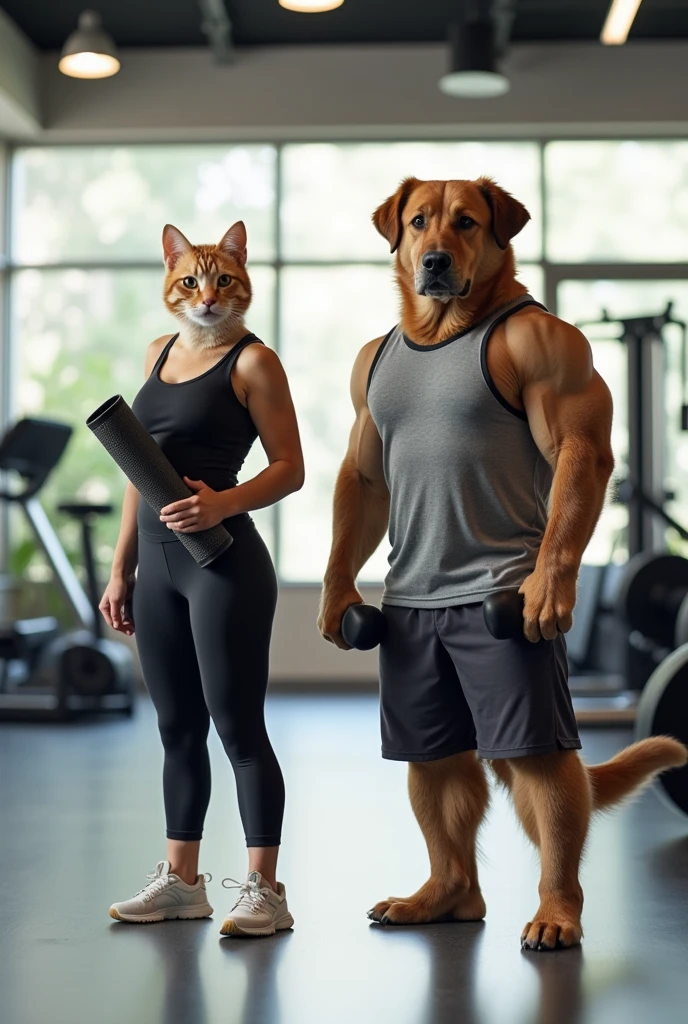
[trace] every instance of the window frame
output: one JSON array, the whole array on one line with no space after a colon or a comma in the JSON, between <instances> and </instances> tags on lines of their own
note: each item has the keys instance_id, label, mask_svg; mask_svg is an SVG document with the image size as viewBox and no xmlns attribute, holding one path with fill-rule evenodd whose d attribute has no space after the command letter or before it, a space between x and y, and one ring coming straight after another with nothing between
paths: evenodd
<instances>
[{"instance_id":1,"label":"window frame","mask_svg":"<svg viewBox=\"0 0 688 1024\"><path fill-rule=\"evenodd\" d=\"M134 148L152 143L120 140L116 143L106 140L53 143L29 140L0 146L0 302L0 427L5 428L16 413L16 353L12 327L11 293L14 273L25 270L139 270L162 269L162 262L152 259L139 261L105 260L73 261L45 264L15 263L11 246L13 221L13 162L17 151L33 148L63 149L88 146L97 147L121 145ZM469 142L492 143L526 142L538 145L541 218L540 259L527 261L528 265L539 266L543 272L545 305L556 315L558 307L557 294L559 285L566 280L590 281L608 279L621 281L688 280L688 262L657 263L615 262L558 263L548 258L546 245L548 210L545 154L547 145L554 142L592 142L609 140L592 133L588 135L543 137L507 135L479 137L446 137L418 138L414 136L379 139L377 143L414 142L432 144ZM316 143L336 145L364 145L374 140L354 136L349 138L237 139L195 139L191 141L168 143L192 147L213 142L232 146L265 145L275 149L274 259L257 261L255 265L271 267L275 270L275 285L271 309L276 353L281 354L283 329L281 324L282 269L286 267L379 265L389 267L389 259L382 248L380 259L284 259L281 208L283 194L283 155L286 147ZM281 510L278 502L272 509L273 556L281 587L320 587L320 581L284 580L281 575ZM7 510L0 508L0 571L5 571L9 546ZM625 137L617 141L660 142L677 141L677 137L663 134Z\"/></svg>"}]
</instances>

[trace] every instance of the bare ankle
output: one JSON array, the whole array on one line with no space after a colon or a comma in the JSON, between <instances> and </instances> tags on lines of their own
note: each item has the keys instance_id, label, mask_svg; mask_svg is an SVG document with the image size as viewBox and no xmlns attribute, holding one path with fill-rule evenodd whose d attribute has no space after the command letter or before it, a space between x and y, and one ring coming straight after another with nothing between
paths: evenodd
<instances>
[{"instance_id":1,"label":"bare ankle","mask_svg":"<svg viewBox=\"0 0 688 1024\"><path fill-rule=\"evenodd\" d=\"M182 868L178 868L174 865L171 865L170 869L170 873L175 875L186 884L190 886L195 885L198 879L197 873Z\"/></svg>"}]
</instances>

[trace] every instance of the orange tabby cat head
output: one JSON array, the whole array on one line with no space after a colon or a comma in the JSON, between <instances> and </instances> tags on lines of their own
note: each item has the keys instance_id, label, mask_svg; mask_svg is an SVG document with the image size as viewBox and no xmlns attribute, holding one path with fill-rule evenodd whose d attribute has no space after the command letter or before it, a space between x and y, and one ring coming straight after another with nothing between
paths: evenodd
<instances>
[{"instance_id":1,"label":"orange tabby cat head","mask_svg":"<svg viewBox=\"0 0 688 1024\"><path fill-rule=\"evenodd\" d=\"M247 237L244 223L240 220L230 228L217 245L192 245L180 231L171 225L166 225L163 231L164 260L167 270L164 287L164 300L167 307L176 317L186 320L195 327L209 329L233 326L241 322L251 300L251 283L245 268L247 253L246 247Z\"/></svg>"}]
</instances>

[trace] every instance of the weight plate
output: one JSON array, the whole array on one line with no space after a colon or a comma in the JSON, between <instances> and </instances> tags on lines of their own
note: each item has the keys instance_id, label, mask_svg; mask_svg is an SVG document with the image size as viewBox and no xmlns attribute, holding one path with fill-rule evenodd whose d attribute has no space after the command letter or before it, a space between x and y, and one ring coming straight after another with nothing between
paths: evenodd
<instances>
[{"instance_id":1,"label":"weight plate","mask_svg":"<svg viewBox=\"0 0 688 1024\"><path fill-rule=\"evenodd\" d=\"M653 673L643 691L638 705L636 717L635 738L639 740L655 735L669 735L688 745L688 644L668 656ZM688 766L664 772L657 780L657 790L666 802L688 815Z\"/></svg>"},{"instance_id":2,"label":"weight plate","mask_svg":"<svg viewBox=\"0 0 688 1024\"><path fill-rule=\"evenodd\" d=\"M66 650L63 656L63 669L69 688L74 692L82 696L99 696L114 692L115 688L116 677L111 661L95 646L74 646Z\"/></svg>"},{"instance_id":3,"label":"weight plate","mask_svg":"<svg viewBox=\"0 0 688 1024\"><path fill-rule=\"evenodd\" d=\"M682 591L688 594L688 559L675 555L646 552L635 556L627 562L619 594L619 610L630 627L662 646L673 649L675 625Z\"/></svg>"}]
</instances>

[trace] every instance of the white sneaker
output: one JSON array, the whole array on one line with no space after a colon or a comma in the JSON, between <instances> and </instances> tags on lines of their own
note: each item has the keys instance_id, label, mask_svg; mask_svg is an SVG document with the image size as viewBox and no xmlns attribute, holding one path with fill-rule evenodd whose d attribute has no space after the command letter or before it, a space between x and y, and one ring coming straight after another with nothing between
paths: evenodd
<instances>
[{"instance_id":1,"label":"white sneaker","mask_svg":"<svg viewBox=\"0 0 688 1024\"><path fill-rule=\"evenodd\" d=\"M157 864L155 873L146 875L150 882L132 898L126 901L113 904L109 911L110 917L116 920L135 923L150 923L173 919L193 919L209 917L213 912L213 908L208 904L205 886L206 876L199 875L195 885L188 885L176 875L170 873L170 862L162 861Z\"/></svg>"},{"instance_id":2,"label":"white sneaker","mask_svg":"<svg viewBox=\"0 0 688 1024\"><path fill-rule=\"evenodd\" d=\"M234 906L224 920L220 930L222 935L257 936L271 936L277 931L293 928L294 920L288 909L284 884L279 883L277 892L264 882L260 873L255 871L249 874L245 883L241 884L232 879L224 879L222 885L227 888L239 888L239 896Z\"/></svg>"}]
</instances>

